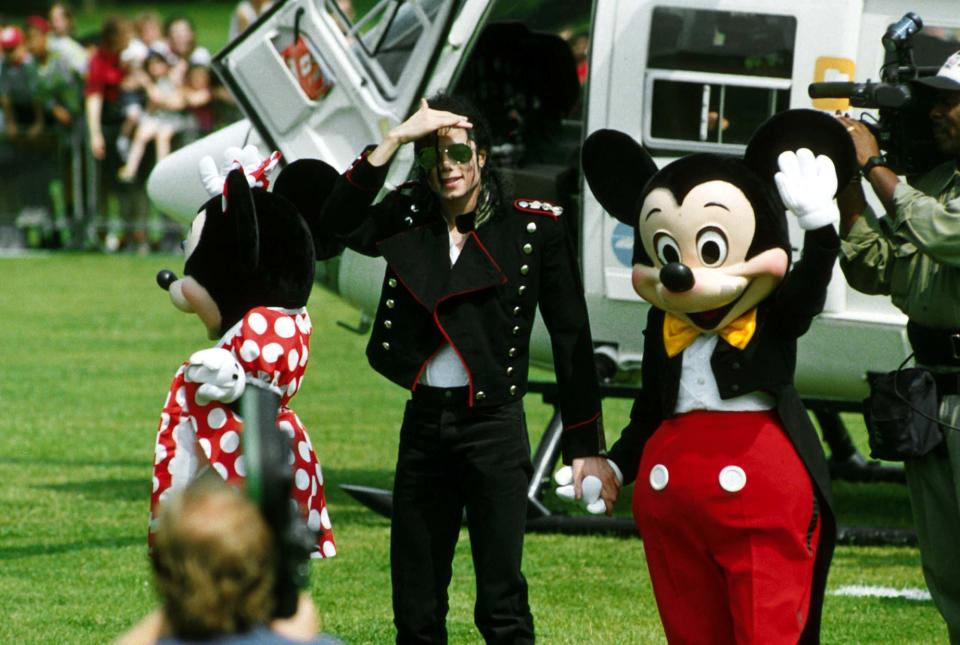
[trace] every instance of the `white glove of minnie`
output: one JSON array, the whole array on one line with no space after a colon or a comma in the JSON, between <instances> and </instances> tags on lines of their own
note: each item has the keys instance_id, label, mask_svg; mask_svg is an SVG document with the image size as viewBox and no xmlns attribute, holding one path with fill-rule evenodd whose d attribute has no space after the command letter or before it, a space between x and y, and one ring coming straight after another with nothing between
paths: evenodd
<instances>
[{"instance_id":1,"label":"white glove of minnie","mask_svg":"<svg viewBox=\"0 0 960 645\"><path fill-rule=\"evenodd\" d=\"M185 371L185 380L189 382L201 383L196 396L197 403L204 405L212 401L218 401L224 403L230 403L238 399L244 391L245 385L245 376L243 368L230 352L221 348L211 348L198 351L191 355Z\"/></svg>"},{"instance_id":2,"label":"white glove of minnie","mask_svg":"<svg viewBox=\"0 0 960 645\"><path fill-rule=\"evenodd\" d=\"M839 210L834 200L837 187L837 179L833 162L830 158L824 155L814 156L810 149L802 148L796 151L785 151L778 156L779 171L774 177L781 198L785 206L797 216L798 224L807 231L830 225L837 226L839 222Z\"/></svg>"},{"instance_id":3,"label":"white glove of minnie","mask_svg":"<svg viewBox=\"0 0 960 645\"><path fill-rule=\"evenodd\" d=\"M606 505L601 496L602 482L598 477L591 475L584 477L581 484L582 494L580 501L581 505L591 514L603 514L606 510ZM573 478L573 470L571 466L563 466L554 475L554 479L557 485L556 492L557 496L568 502L576 502ZM617 478L618 483L622 485L623 477L619 468L613 461L608 459L607 461Z\"/></svg>"},{"instance_id":4,"label":"white glove of minnie","mask_svg":"<svg viewBox=\"0 0 960 645\"><path fill-rule=\"evenodd\" d=\"M233 168L241 168L245 173L248 183L252 187L258 186L266 189L269 185L268 173L274 169L279 162L281 156L279 152L275 152L265 159L255 145L249 144L243 148L232 146L223 151L223 164L219 168L211 155L204 156L199 162L198 166L200 177L205 189L211 197L219 195L223 193L226 177Z\"/></svg>"}]
</instances>

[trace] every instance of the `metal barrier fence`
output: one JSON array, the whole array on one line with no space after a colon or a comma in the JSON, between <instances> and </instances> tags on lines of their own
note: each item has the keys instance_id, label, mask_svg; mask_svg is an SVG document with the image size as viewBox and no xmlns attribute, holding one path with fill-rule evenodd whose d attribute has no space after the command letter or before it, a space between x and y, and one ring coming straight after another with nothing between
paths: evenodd
<instances>
[{"instance_id":1,"label":"metal barrier fence","mask_svg":"<svg viewBox=\"0 0 960 645\"><path fill-rule=\"evenodd\" d=\"M178 246L183 233L183 226L167 218L151 207L146 196L145 181L153 162L152 154L145 158L137 178L132 183L121 182L116 175L119 164L119 153L110 149L107 160L97 161L91 152L84 122L79 119L71 129L47 130L36 136L20 135L12 138L0 132L0 249L42 248L97 249L108 251L133 250L144 252L151 250L172 250ZM116 137L107 136L108 145L115 146Z\"/></svg>"}]
</instances>

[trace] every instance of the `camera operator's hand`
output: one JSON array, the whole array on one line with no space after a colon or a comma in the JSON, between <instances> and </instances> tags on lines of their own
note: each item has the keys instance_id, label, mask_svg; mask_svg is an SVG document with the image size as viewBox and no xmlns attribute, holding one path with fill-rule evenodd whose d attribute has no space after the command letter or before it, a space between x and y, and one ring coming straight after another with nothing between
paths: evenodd
<instances>
[{"instance_id":1,"label":"camera operator's hand","mask_svg":"<svg viewBox=\"0 0 960 645\"><path fill-rule=\"evenodd\" d=\"M839 224L839 211L834 201L837 185L837 179L834 165L831 159L824 155L815 156L808 148L802 148L796 151L785 151L778 156L779 171L775 176L775 182L782 200L789 210L794 213L801 228L808 231L826 226Z\"/></svg>"},{"instance_id":2,"label":"camera operator's hand","mask_svg":"<svg viewBox=\"0 0 960 645\"><path fill-rule=\"evenodd\" d=\"M881 153L877 140L869 129L861 122L846 116L839 115L837 118L845 127L851 138L855 147L858 165L862 167L871 156L879 156Z\"/></svg>"},{"instance_id":3,"label":"camera operator's hand","mask_svg":"<svg viewBox=\"0 0 960 645\"><path fill-rule=\"evenodd\" d=\"M850 135L855 147L858 165L862 168L867 162L872 157L881 155L879 144L871 131L861 122L844 115L837 115L838 120L844 125ZM895 216L895 207L893 197L899 178L891 169L882 165L875 165L864 175L870 183L877 196L883 204L887 214ZM851 220L845 222L844 228L848 230Z\"/></svg>"}]
</instances>

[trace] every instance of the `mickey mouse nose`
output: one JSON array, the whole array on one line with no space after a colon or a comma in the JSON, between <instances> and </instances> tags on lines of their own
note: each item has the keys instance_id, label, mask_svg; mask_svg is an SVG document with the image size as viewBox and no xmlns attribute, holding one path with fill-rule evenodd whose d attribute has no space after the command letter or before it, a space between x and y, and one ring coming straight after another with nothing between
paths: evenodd
<instances>
[{"instance_id":1,"label":"mickey mouse nose","mask_svg":"<svg viewBox=\"0 0 960 645\"><path fill-rule=\"evenodd\" d=\"M177 275L168 269L164 269L159 271L156 277L157 284L164 290L169 290L170 285L177 280Z\"/></svg>"},{"instance_id":2,"label":"mickey mouse nose","mask_svg":"<svg viewBox=\"0 0 960 645\"><path fill-rule=\"evenodd\" d=\"M678 262L671 262L664 266L660 272L660 282L670 291L679 293L688 291L693 288L695 281L694 275L688 266Z\"/></svg>"}]
</instances>

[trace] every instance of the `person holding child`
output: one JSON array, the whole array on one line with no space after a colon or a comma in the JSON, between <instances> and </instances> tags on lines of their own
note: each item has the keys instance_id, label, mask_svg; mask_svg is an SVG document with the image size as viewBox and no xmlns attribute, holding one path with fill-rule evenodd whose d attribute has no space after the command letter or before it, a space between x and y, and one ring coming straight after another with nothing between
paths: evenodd
<instances>
[{"instance_id":1,"label":"person holding child","mask_svg":"<svg viewBox=\"0 0 960 645\"><path fill-rule=\"evenodd\" d=\"M170 153L174 136L186 127L188 117L181 112L186 108L185 97L170 75L171 67L165 58L159 53L150 53L146 60L139 81L147 96L146 110L139 118L132 140L126 162L118 171L118 178L124 182L135 182L148 144L152 141L156 147L156 158L158 162Z\"/></svg>"}]
</instances>

